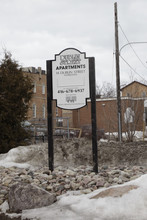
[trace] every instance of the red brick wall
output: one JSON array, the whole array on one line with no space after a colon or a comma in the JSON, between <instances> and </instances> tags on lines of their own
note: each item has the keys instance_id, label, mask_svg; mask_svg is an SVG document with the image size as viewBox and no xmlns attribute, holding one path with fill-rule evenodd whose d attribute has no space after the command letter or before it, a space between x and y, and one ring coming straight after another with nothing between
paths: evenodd
<instances>
[{"instance_id":1,"label":"red brick wall","mask_svg":"<svg viewBox=\"0 0 147 220\"><path fill-rule=\"evenodd\" d=\"M118 128L117 109L117 103L116 99L98 99L96 103L96 111L97 123L97 127L98 129L102 129L106 132L117 132ZM128 125L129 124L125 124L124 119L124 114L126 110L127 107L131 107L131 108L135 113L135 120L133 124L134 127L135 125L135 130L137 130L141 131L143 128L143 113L144 109L143 104L144 100L137 100L131 101L127 99L125 99L121 101L122 111L122 130L125 131ZM88 102L86 107L84 107L78 110L74 110L73 113L73 126L76 127L81 127L85 125L90 125L91 123L91 104L92 103Z\"/></svg>"},{"instance_id":2,"label":"red brick wall","mask_svg":"<svg viewBox=\"0 0 147 220\"><path fill-rule=\"evenodd\" d=\"M30 103L30 109L28 113L28 116L30 120L35 122L38 123L43 123L47 124L47 95L46 74L32 73L25 73L30 75L33 79L34 83L36 83L36 93L33 94L33 97ZM117 118L117 105L116 98L111 98L106 99L97 99L96 106L97 123L97 127L98 129L102 129L106 132L117 132L117 125L118 127ZM91 103L88 101L86 106L80 109L71 111L65 111L59 108L56 112L56 103L57 102L53 101L53 118L57 117L55 116L62 117L69 117L70 119L70 127L74 127L77 128L81 127L85 125L91 125ZM122 106L122 128L124 132L127 128L128 126L129 125L124 123L124 111L125 113L127 107L131 107L131 108L135 113L135 122L133 126L135 125L135 130L142 130L143 128L143 117L144 105L143 107L144 100L142 99L136 99L132 102L133 99L126 98L122 98L121 104ZM32 107L33 103L36 104L36 118L33 118L33 114ZM43 115L42 106L45 105L45 119L43 119ZM45 85L45 94L42 94L42 85Z\"/></svg>"},{"instance_id":3,"label":"red brick wall","mask_svg":"<svg viewBox=\"0 0 147 220\"><path fill-rule=\"evenodd\" d=\"M98 129L103 129L106 131L110 131L108 130L115 131L116 131L117 122L116 107L116 101L108 100L105 101L97 101L96 104L96 109L97 125ZM91 104L92 103L88 102L86 107L84 107L74 112L73 119L74 117L73 124L74 122L74 127L81 127L85 125L90 125L91 123Z\"/></svg>"},{"instance_id":4,"label":"red brick wall","mask_svg":"<svg viewBox=\"0 0 147 220\"><path fill-rule=\"evenodd\" d=\"M30 78L31 76L33 82L36 86L36 91L33 95L32 99L30 103L30 108L28 114L28 119L37 123L46 123L47 113L47 91L46 80L46 76L45 74L33 73L24 73L30 75ZM37 105L36 106L36 116L37 117L33 118L33 104ZM45 118L43 118L43 104L45 107ZM45 94L42 94L42 90L43 84L45 87Z\"/></svg>"}]
</instances>

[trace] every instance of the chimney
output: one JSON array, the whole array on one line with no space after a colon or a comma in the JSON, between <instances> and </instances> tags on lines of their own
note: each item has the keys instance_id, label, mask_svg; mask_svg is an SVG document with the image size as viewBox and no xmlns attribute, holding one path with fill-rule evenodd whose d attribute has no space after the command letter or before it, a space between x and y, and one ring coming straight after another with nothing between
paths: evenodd
<instances>
[{"instance_id":1,"label":"chimney","mask_svg":"<svg viewBox=\"0 0 147 220\"><path fill-rule=\"evenodd\" d=\"M42 74L42 70L41 67L38 67L39 77L40 80L42 77L41 72Z\"/></svg>"}]
</instances>

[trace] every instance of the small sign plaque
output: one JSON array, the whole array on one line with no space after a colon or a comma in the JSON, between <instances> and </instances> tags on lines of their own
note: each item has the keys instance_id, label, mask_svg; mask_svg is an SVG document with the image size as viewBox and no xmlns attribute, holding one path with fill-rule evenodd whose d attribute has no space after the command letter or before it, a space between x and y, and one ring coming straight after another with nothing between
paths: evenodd
<instances>
[{"instance_id":1,"label":"small sign plaque","mask_svg":"<svg viewBox=\"0 0 147 220\"><path fill-rule=\"evenodd\" d=\"M53 61L52 62L52 75L53 95L53 99L57 100L57 106L64 109L78 109L86 105L86 100L90 97L89 84L89 59L87 58L85 53L82 53L78 50L73 48L69 48L64 50L59 54L55 56L55 60Z\"/></svg>"}]
</instances>

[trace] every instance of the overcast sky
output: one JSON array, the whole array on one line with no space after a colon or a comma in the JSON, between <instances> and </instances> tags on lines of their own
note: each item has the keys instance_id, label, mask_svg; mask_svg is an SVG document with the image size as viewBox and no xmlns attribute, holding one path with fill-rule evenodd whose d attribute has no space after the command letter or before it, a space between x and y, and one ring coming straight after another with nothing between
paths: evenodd
<instances>
[{"instance_id":1,"label":"overcast sky","mask_svg":"<svg viewBox=\"0 0 147 220\"><path fill-rule=\"evenodd\" d=\"M86 53L87 57L94 56L96 63L96 75L97 83L101 84L106 81L115 85L115 70L114 21L114 0L0 0L1 5L0 10L0 55L2 56L3 52L3 48L11 52L13 57L24 67L30 66L46 68L46 60L50 60L54 59L54 54L60 53L63 49L71 47ZM120 48L129 42L147 42L147 0L118 0L119 39L119 44ZM121 50L121 55L125 60L125 61L120 58L120 74L121 84L128 83L132 80L137 80L142 81L143 79L147 80L147 43L142 43L138 44L132 44L133 49L128 45ZM132 69L127 65L131 65Z\"/></svg>"}]
</instances>

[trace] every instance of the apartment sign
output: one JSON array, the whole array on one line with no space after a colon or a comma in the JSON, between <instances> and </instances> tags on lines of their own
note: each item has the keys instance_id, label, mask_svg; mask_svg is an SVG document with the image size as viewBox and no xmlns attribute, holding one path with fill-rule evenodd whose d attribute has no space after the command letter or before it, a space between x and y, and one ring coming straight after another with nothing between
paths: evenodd
<instances>
[{"instance_id":1,"label":"apartment sign","mask_svg":"<svg viewBox=\"0 0 147 220\"><path fill-rule=\"evenodd\" d=\"M80 51L74 48L69 48L64 50L55 56L55 60L47 60L46 65L47 63L47 89L48 123L48 158L49 168L52 172L54 169L54 152L53 129L53 104L52 99L56 100L56 105L60 108L69 110L78 109L85 106L87 103L87 99L90 98L91 100L91 113L92 135L92 142L93 164L93 171L98 174L98 164L97 143L96 108L96 96L95 91L96 93L95 82L95 57L86 57L86 53Z\"/></svg>"},{"instance_id":2,"label":"apartment sign","mask_svg":"<svg viewBox=\"0 0 147 220\"><path fill-rule=\"evenodd\" d=\"M57 107L70 110L74 109L78 109L85 106L87 104L87 100L90 96L89 81L89 59L87 58L85 53L82 53L78 50L73 48L69 48L64 50L60 53L61 54L55 55L55 59L52 63L52 75L53 99L57 101Z\"/></svg>"}]
</instances>

